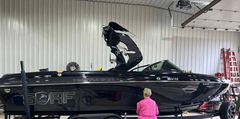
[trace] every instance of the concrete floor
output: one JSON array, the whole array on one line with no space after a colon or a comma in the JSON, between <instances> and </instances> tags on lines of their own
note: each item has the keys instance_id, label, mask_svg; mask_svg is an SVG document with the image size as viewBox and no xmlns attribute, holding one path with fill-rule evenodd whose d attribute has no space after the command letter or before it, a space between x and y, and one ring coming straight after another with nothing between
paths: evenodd
<instances>
[{"instance_id":1,"label":"concrete floor","mask_svg":"<svg viewBox=\"0 0 240 119\"><path fill-rule=\"evenodd\" d=\"M178 117L178 119L220 119L220 117L218 116L214 116L213 118L213 116L202 113L203 114L197 113L191 113L187 112L183 114L183 117ZM168 115L170 116L159 116L159 118L157 119L175 119L177 118L172 115ZM130 115L126 118L129 119L137 119L137 116L135 115ZM0 109L0 119L4 119L3 110ZM62 116L61 119L66 119L69 117L67 116ZM234 118L237 119L237 118L238 117Z\"/></svg>"}]
</instances>

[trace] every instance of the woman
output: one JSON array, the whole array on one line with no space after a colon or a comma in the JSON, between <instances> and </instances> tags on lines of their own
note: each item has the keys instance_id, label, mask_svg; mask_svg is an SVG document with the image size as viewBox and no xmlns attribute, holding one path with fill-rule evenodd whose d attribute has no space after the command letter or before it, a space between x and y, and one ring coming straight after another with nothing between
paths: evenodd
<instances>
[{"instance_id":1,"label":"woman","mask_svg":"<svg viewBox=\"0 0 240 119\"><path fill-rule=\"evenodd\" d=\"M143 91L143 93L144 99L143 99L137 103L137 109L136 111L138 115L138 119L157 119L157 116L159 112L158 107L155 101L150 98L151 94L152 94L151 89L147 88L146 87Z\"/></svg>"}]
</instances>

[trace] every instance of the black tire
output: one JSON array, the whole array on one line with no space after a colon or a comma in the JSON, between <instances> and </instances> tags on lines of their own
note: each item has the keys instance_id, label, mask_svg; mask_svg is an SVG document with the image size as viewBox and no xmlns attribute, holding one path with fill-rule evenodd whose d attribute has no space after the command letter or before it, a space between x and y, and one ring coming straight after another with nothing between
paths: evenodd
<instances>
[{"instance_id":1,"label":"black tire","mask_svg":"<svg viewBox=\"0 0 240 119\"><path fill-rule=\"evenodd\" d=\"M70 119L86 119L88 118L80 117L77 117L73 118L67 118Z\"/></svg>"},{"instance_id":2,"label":"black tire","mask_svg":"<svg viewBox=\"0 0 240 119\"><path fill-rule=\"evenodd\" d=\"M71 62L67 64L66 69L68 71L79 71L80 69L79 65L75 62Z\"/></svg>"},{"instance_id":3,"label":"black tire","mask_svg":"<svg viewBox=\"0 0 240 119\"><path fill-rule=\"evenodd\" d=\"M82 117L78 115L73 115L75 116L71 116L67 119L123 119L121 117L117 115L109 116L105 117L107 116L103 117L105 116L92 116L86 117Z\"/></svg>"},{"instance_id":4,"label":"black tire","mask_svg":"<svg viewBox=\"0 0 240 119\"><path fill-rule=\"evenodd\" d=\"M123 119L121 117L115 116L112 116L104 118L105 119Z\"/></svg>"},{"instance_id":5,"label":"black tire","mask_svg":"<svg viewBox=\"0 0 240 119\"><path fill-rule=\"evenodd\" d=\"M67 119L88 119L84 117L79 117L76 115L72 116L71 116Z\"/></svg>"},{"instance_id":6,"label":"black tire","mask_svg":"<svg viewBox=\"0 0 240 119\"><path fill-rule=\"evenodd\" d=\"M219 115L221 119L234 119L236 114L236 107L235 103L231 102L222 102L222 103L219 110Z\"/></svg>"}]
</instances>

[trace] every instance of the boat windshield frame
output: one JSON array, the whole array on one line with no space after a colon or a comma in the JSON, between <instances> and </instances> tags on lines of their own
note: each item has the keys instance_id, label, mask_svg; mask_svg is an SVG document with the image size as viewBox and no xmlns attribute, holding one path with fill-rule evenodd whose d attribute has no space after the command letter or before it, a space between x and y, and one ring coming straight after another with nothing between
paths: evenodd
<instances>
[{"instance_id":1,"label":"boat windshield frame","mask_svg":"<svg viewBox=\"0 0 240 119\"><path fill-rule=\"evenodd\" d=\"M177 66L171 62L167 60L162 60L164 61L160 61L149 65L145 65L137 67L131 70L130 72L176 72L183 73L184 71ZM138 70L141 69L143 70Z\"/></svg>"}]
</instances>

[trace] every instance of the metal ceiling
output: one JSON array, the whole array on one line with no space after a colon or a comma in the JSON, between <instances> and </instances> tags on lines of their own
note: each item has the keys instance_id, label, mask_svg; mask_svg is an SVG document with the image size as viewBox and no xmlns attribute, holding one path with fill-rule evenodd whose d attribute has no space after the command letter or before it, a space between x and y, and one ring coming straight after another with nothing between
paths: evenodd
<instances>
[{"instance_id":1,"label":"metal ceiling","mask_svg":"<svg viewBox=\"0 0 240 119\"><path fill-rule=\"evenodd\" d=\"M221 1L212 7L211 6L212 10L202 14L196 18L192 21L186 24L186 27L191 27L207 29L207 28L214 29L219 29L230 30L239 31L240 29L240 0L221 0ZM166 9L166 11L169 7L171 11L177 12L184 13L191 16L197 13L202 9L215 0L190 0L191 3L195 3L194 5L192 4L192 9L188 10L180 9L176 7L176 5L179 0L76 0L79 1L99 2L103 3L122 4L134 5L138 5L152 7L162 9ZM188 17L187 17L183 19L188 20ZM185 20L179 22L185 23L184 22L184 21Z\"/></svg>"},{"instance_id":2,"label":"metal ceiling","mask_svg":"<svg viewBox=\"0 0 240 119\"><path fill-rule=\"evenodd\" d=\"M221 0L217 5L213 6L211 11L208 11L208 12L201 15L196 19L189 23L187 26L195 27L210 28L215 29L230 30L239 31L240 29L240 0Z\"/></svg>"},{"instance_id":3,"label":"metal ceiling","mask_svg":"<svg viewBox=\"0 0 240 119\"><path fill-rule=\"evenodd\" d=\"M213 1L214 0L190 0L191 3L194 3L194 5L192 5L192 9L188 10L187 10L176 8L176 5L179 0L78 0L81 1L100 2L107 3L121 4L138 5L148 6L163 9L168 9L169 5L171 10L183 13L192 14L194 14L199 11L199 10L207 5Z\"/></svg>"}]
</instances>

